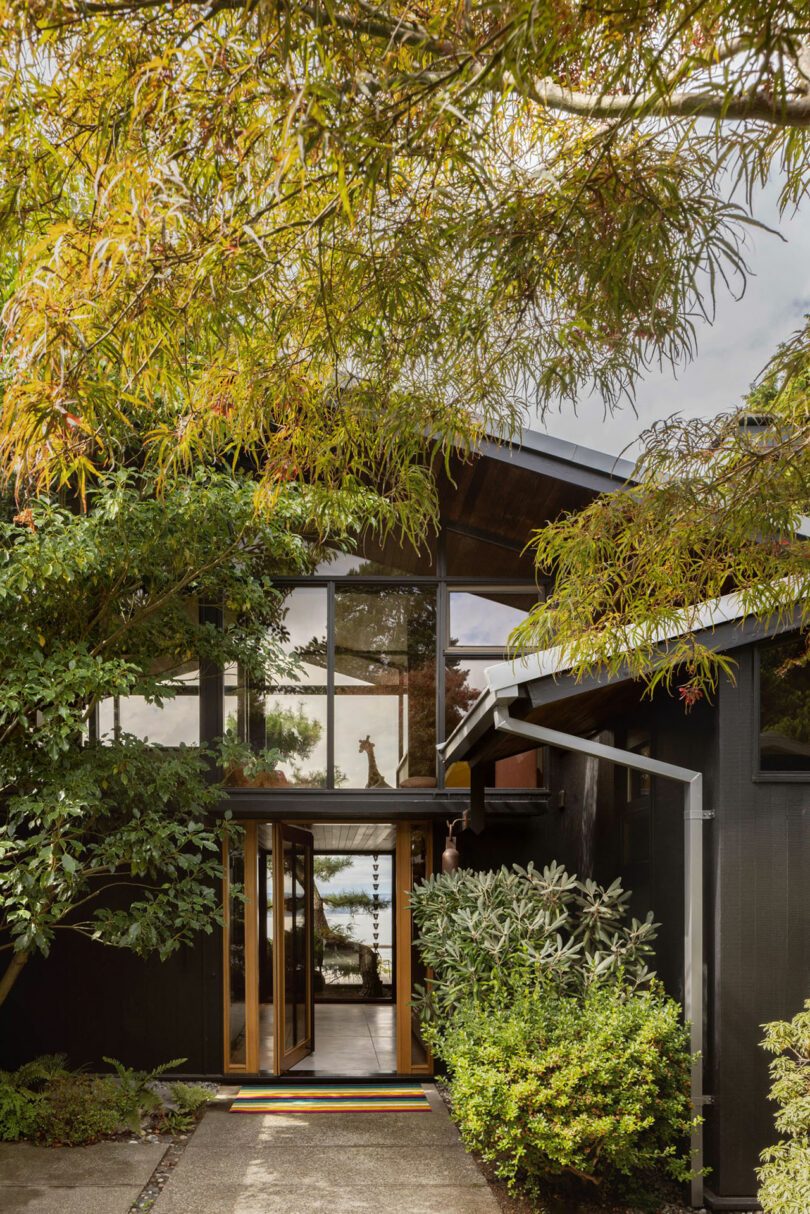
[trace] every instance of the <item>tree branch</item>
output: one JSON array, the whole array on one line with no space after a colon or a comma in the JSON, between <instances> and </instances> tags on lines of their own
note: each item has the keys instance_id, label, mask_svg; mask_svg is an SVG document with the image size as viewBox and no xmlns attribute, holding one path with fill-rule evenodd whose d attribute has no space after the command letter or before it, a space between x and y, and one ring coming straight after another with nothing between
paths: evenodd
<instances>
[{"instance_id":1,"label":"tree branch","mask_svg":"<svg viewBox=\"0 0 810 1214\"><path fill-rule=\"evenodd\" d=\"M705 90L679 90L666 97L650 92L641 95L584 93L564 88L546 78L532 83L527 91L528 96L537 104L550 109L593 118L624 119L639 117L703 117L725 121L758 120L777 126L805 128L810 126L810 97L803 96L783 103L762 92L750 95L730 98Z\"/></svg>"},{"instance_id":2,"label":"tree branch","mask_svg":"<svg viewBox=\"0 0 810 1214\"><path fill-rule=\"evenodd\" d=\"M0 980L0 1005L2 1005L20 974L28 959L28 952L22 951L16 951L14 954Z\"/></svg>"}]
</instances>

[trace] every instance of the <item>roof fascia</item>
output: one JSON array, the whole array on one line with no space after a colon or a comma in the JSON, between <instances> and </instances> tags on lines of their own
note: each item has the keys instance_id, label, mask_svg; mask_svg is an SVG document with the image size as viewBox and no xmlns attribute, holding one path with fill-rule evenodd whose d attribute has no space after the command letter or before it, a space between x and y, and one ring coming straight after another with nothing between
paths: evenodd
<instances>
[{"instance_id":1,"label":"roof fascia","mask_svg":"<svg viewBox=\"0 0 810 1214\"><path fill-rule=\"evenodd\" d=\"M533 432L524 432L523 436L502 439L484 438L478 444L478 451L484 457L498 460L535 473L566 482L597 493L612 492L631 482L634 466L631 462L558 439Z\"/></svg>"}]
</instances>

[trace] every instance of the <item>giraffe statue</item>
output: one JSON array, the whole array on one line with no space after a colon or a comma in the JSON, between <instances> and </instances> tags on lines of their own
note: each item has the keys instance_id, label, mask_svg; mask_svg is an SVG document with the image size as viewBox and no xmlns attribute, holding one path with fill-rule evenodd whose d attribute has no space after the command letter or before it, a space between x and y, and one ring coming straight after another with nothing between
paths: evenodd
<instances>
[{"instance_id":1,"label":"giraffe statue","mask_svg":"<svg viewBox=\"0 0 810 1214\"><path fill-rule=\"evenodd\" d=\"M368 759L368 779L366 789L379 788L389 788L391 787L385 780L377 765L375 757L375 747L367 734L366 738L359 741L359 752L366 752Z\"/></svg>"}]
</instances>

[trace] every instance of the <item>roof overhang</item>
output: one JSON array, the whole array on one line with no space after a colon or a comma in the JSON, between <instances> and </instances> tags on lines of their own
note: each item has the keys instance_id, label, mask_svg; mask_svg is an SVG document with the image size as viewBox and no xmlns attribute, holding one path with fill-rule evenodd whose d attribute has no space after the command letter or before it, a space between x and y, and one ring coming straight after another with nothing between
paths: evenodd
<instances>
[{"instance_id":1,"label":"roof overhang","mask_svg":"<svg viewBox=\"0 0 810 1214\"><path fill-rule=\"evenodd\" d=\"M634 482L635 465L630 461L538 432L525 429L512 436L495 436L481 440L476 447L479 454L538 474L561 480L596 493L612 492Z\"/></svg>"},{"instance_id":2,"label":"roof overhang","mask_svg":"<svg viewBox=\"0 0 810 1214\"><path fill-rule=\"evenodd\" d=\"M559 706L599 690L629 688L640 682L627 661L616 668L578 676L572 672L559 648L550 648L486 668L487 686L448 739L437 748L445 764L470 760L484 739L494 730L495 708L520 704L524 716L547 705ZM799 626L800 610L798 605L777 617L762 617L748 613L739 595L732 594L690 611L690 626L661 631L654 644L662 659L666 658L670 643L680 636L691 634L702 645L716 652L724 652L794 630ZM652 657L650 669L656 664Z\"/></svg>"}]
</instances>

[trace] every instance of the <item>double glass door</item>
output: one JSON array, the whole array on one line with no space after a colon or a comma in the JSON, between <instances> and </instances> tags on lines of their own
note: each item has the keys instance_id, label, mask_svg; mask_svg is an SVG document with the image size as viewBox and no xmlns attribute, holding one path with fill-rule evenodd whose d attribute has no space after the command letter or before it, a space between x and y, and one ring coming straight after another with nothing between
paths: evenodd
<instances>
[{"instance_id":1,"label":"double glass door","mask_svg":"<svg viewBox=\"0 0 810 1214\"><path fill-rule=\"evenodd\" d=\"M245 821L226 849L224 960L224 1071L237 1075L284 1074L314 1051L314 916L313 833L285 823L260 823ZM395 980L397 1073L428 1074L433 1065L422 1043L410 1003L413 984L427 978L414 946L408 896L414 882L432 872L432 832L430 824L408 822L397 824L395 862Z\"/></svg>"}]
</instances>

